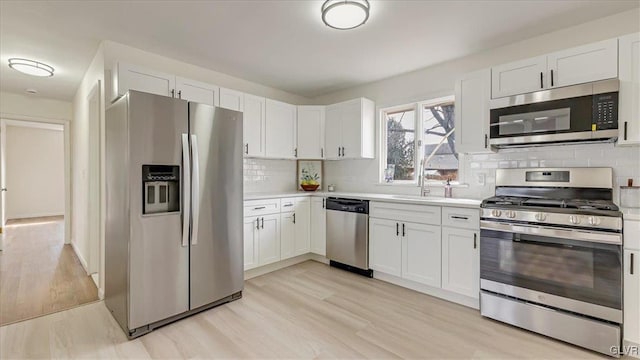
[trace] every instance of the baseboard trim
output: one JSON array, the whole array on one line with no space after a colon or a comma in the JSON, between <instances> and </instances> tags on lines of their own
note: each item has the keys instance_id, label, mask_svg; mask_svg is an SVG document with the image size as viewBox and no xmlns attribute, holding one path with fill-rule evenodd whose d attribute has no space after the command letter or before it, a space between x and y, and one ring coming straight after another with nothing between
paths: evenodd
<instances>
[{"instance_id":1,"label":"baseboard trim","mask_svg":"<svg viewBox=\"0 0 640 360\"><path fill-rule=\"evenodd\" d=\"M251 269L244 271L244 279L246 280L288 267L306 261L311 260L311 252L306 254L300 255L295 257L283 260L256 268Z\"/></svg>"},{"instance_id":2,"label":"baseboard trim","mask_svg":"<svg viewBox=\"0 0 640 360\"><path fill-rule=\"evenodd\" d=\"M475 309L479 309L479 299L477 299L454 293L441 289L422 284L395 276L379 272L374 270L374 278L416 291L462 305Z\"/></svg>"},{"instance_id":3,"label":"baseboard trim","mask_svg":"<svg viewBox=\"0 0 640 360\"><path fill-rule=\"evenodd\" d=\"M45 217L60 216L65 216L64 212L60 213L61 212L45 212L41 213L35 213L21 214L9 216L6 217L6 220L26 219L33 218Z\"/></svg>"},{"instance_id":4,"label":"baseboard trim","mask_svg":"<svg viewBox=\"0 0 640 360\"><path fill-rule=\"evenodd\" d=\"M88 265L86 261L81 254L79 250L74 242L71 242L71 245L75 253L81 264L88 276L90 276L89 270L88 269Z\"/></svg>"},{"instance_id":5,"label":"baseboard trim","mask_svg":"<svg viewBox=\"0 0 640 360\"><path fill-rule=\"evenodd\" d=\"M640 359L640 344L636 343L632 341L628 340L624 339L626 340L623 340L623 345L624 349L627 353L625 355L633 358ZM634 351L630 351L631 349L635 349Z\"/></svg>"}]
</instances>

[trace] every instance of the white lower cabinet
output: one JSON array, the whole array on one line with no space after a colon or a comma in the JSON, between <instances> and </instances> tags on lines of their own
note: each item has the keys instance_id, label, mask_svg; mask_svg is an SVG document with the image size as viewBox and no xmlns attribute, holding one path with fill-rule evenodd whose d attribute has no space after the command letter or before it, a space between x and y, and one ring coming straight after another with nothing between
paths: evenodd
<instances>
[{"instance_id":1,"label":"white lower cabinet","mask_svg":"<svg viewBox=\"0 0 640 360\"><path fill-rule=\"evenodd\" d=\"M324 256L326 255L326 218L325 197L311 197L310 222L310 240L311 252Z\"/></svg>"},{"instance_id":2,"label":"white lower cabinet","mask_svg":"<svg viewBox=\"0 0 640 360\"><path fill-rule=\"evenodd\" d=\"M624 259L623 263L624 269L624 339L635 344L640 344L640 251L624 250Z\"/></svg>"},{"instance_id":3,"label":"white lower cabinet","mask_svg":"<svg viewBox=\"0 0 640 360\"><path fill-rule=\"evenodd\" d=\"M258 237L259 249L258 253L259 263L260 266L272 263L280 260L280 214L274 214L272 215L266 215L261 218L260 230L258 232Z\"/></svg>"},{"instance_id":4,"label":"white lower cabinet","mask_svg":"<svg viewBox=\"0 0 640 360\"><path fill-rule=\"evenodd\" d=\"M441 230L440 226L429 225L410 223L403 223L401 231L402 245L402 277L411 280L427 285L440 288L441 280Z\"/></svg>"},{"instance_id":5,"label":"white lower cabinet","mask_svg":"<svg viewBox=\"0 0 640 360\"><path fill-rule=\"evenodd\" d=\"M280 214L281 225L280 240L280 258L283 260L294 256L295 229L294 218L294 213L292 212Z\"/></svg>"},{"instance_id":6,"label":"white lower cabinet","mask_svg":"<svg viewBox=\"0 0 640 360\"><path fill-rule=\"evenodd\" d=\"M294 256L305 254L311 252L310 235L310 204L311 202L309 198L297 198L296 203L293 221L294 223Z\"/></svg>"},{"instance_id":7,"label":"white lower cabinet","mask_svg":"<svg viewBox=\"0 0 640 360\"><path fill-rule=\"evenodd\" d=\"M449 291L474 298L478 298L479 286L479 235L477 231L446 227L442 227L442 288Z\"/></svg>"},{"instance_id":8,"label":"white lower cabinet","mask_svg":"<svg viewBox=\"0 0 640 360\"><path fill-rule=\"evenodd\" d=\"M400 277L402 273L402 261L401 240L399 234L399 222L394 220L370 218L369 223L369 232L370 254L369 264L371 269L392 275Z\"/></svg>"},{"instance_id":9,"label":"white lower cabinet","mask_svg":"<svg viewBox=\"0 0 640 360\"><path fill-rule=\"evenodd\" d=\"M243 240L244 242L244 270L248 270L254 268L258 266L258 231L257 226L259 226L259 218L253 217L245 217L243 230L244 236Z\"/></svg>"}]
</instances>

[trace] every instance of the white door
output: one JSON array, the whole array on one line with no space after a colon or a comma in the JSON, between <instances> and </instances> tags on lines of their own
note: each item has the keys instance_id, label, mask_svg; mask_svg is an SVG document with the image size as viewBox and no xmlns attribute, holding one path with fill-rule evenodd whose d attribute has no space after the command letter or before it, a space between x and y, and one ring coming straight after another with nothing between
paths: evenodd
<instances>
[{"instance_id":1,"label":"white door","mask_svg":"<svg viewBox=\"0 0 640 360\"><path fill-rule=\"evenodd\" d=\"M624 36L619 39L619 126L620 132L618 140L618 145L625 145L640 144L640 38L640 33L635 33Z\"/></svg>"},{"instance_id":2,"label":"white door","mask_svg":"<svg viewBox=\"0 0 640 360\"><path fill-rule=\"evenodd\" d=\"M396 221L384 219L371 218L369 222L370 249L369 258L370 268L377 271L388 274L400 277L402 274L402 263L401 239L399 235L400 224Z\"/></svg>"},{"instance_id":3,"label":"white door","mask_svg":"<svg viewBox=\"0 0 640 360\"><path fill-rule=\"evenodd\" d=\"M263 157L265 154L265 130L266 122L265 105L266 101L264 97L260 97L247 94L244 94L243 130L244 146L244 154L248 157Z\"/></svg>"},{"instance_id":4,"label":"white door","mask_svg":"<svg viewBox=\"0 0 640 360\"><path fill-rule=\"evenodd\" d=\"M294 212L289 212L280 214L280 222L281 226L280 239L280 259L283 260L295 256L295 225L294 221L295 217Z\"/></svg>"},{"instance_id":5,"label":"white door","mask_svg":"<svg viewBox=\"0 0 640 360\"><path fill-rule=\"evenodd\" d=\"M550 87L560 87L600 80L614 78L618 76L618 39L611 39L549 54L547 58L550 82L546 85Z\"/></svg>"},{"instance_id":6,"label":"white door","mask_svg":"<svg viewBox=\"0 0 640 360\"><path fill-rule=\"evenodd\" d=\"M280 159L295 159L296 151L296 106L270 99L266 99L266 157Z\"/></svg>"},{"instance_id":7,"label":"white door","mask_svg":"<svg viewBox=\"0 0 640 360\"><path fill-rule=\"evenodd\" d=\"M311 251L310 236L310 212L311 202L309 198L301 198L296 201L294 217L295 226L294 247L295 247L294 254L299 255L308 253Z\"/></svg>"},{"instance_id":8,"label":"white door","mask_svg":"<svg viewBox=\"0 0 640 360\"><path fill-rule=\"evenodd\" d=\"M549 87L547 76L547 57L545 56L536 57L496 66L491 69L492 78L491 82L492 90L491 98L497 98L513 95L527 93L544 89Z\"/></svg>"},{"instance_id":9,"label":"white door","mask_svg":"<svg viewBox=\"0 0 640 360\"><path fill-rule=\"evenodd\" d=\"M411 280L427 285L440 288L441 282L441 227L439 226L410 223L403 223L401 231L402 239L402 277Z\"/></svg>"},{"instance_id":10,"label":"white door","mask_svg":"<svg viewBox=\"0 0 640 360\"><path fill-rule=\"evenodd\" d=\"M326 216L325 199L321 197L312 197L311 202L310 230L311 246L311 252L324 256L326 255Z\"/></svg>"},{"instance_id":11,"label":"white door","mask_svg":"<svg viewBox=\"0 0 640 360\"><path fill-rule=\"evenodd\" d=\"M260 218L259 243L258 255L259 259L259 265L264 265L279 261L280 259L280 217L279 213L274 215L266 215Z\"/></svg>"},{"instance_id":12,"label":"white door","mask_svg":"<svg viewBox=\"0 0 640 360\"><path fill-rule=\"evenodd\" d=\"M205 104L212 106L218 106L219 100L219 87L215 85L205 83L181 77L176 77L176 97L189 101Z\"/></svg>"},{"instance_id":13,"label":"white door","mask_svg":"<svg viewBox=\"0 0 640 360\"><path fill-rule=\"evenodd\" d=\"M297 111L297 129L298 159L323 159L324 155L324 138L325 116L325 106L298 106Z\"/></svg>"},{"instance_id":14,"label":"white door","mask_svg":"<svg viewBox=\"0 0 640 360\"><path fill-rule=\"evenodd\" d=\"M114 91L111 100L114 100L132 90L150 93L165 96L175 96L175 75L160 72L135 65L118 62L112 70L113 84Z\"/></svg>"},{"instance_id":15,"label":"white door","mask_svg":"<svg viewBox=\"0 0 640 360\"><path fill-rule=\"evenodd\" d=\"M258 245L257 232L259 231L258 227L260 222L258 218L252 217L250 218L248 217L244 219L244 245L244 270L248 270L254 268L258 265Z\"/></svg>"},{"instance_id":16,"label":"white door","mask_svg":"<svg viewBox=\"0 0 640 360\"><path fill-rule=\"evenodd\" d=\"M342 109L340 104L326 106L325 113L325 159L332 160L336 160L340 158L340 149L342 145Z\"/></svg>"},{"instance_id":17,"label":"white door","mask_svg":"<svg viewBox=\"0 0 640 360\"><path fill-rule=\"evenodd\" d=\"M224 108L237 111L243 111L243 104L244 94L241 92L229 89L223 88L219 88L219 105L217 106Z\"/></svg>"},{"instance_id":18,"label":"white door","mask_svg":"<svg viewBox=\"0 0 640 360\"><path fill-rule=\"evenodd\" d=\"M354 159L362 157L362 99L356 99L342 103L342 158Z\"/></svg>"},{"instance_id":19,"label":"white door","mask_svg":"<svg viewBox=\"0 0 640 360\"><path fill-rule=\"evenodd\" d=\"M624 250L624 259L623 263L624 269L624 339L640 345L640 256L640 251Z\"/></svg>"},{"instance_id":20,"label":"white door","mask_svg":"<svg viewBox=\"0 0 640 360\"><path fill-rule=\"evenodd\" d=\"M442 288L446 290L477 299L479 296L479 251L478 234L476 231L446 227L442 227Z\"/></svg>"},{"instance_id":21,"label":"white door","mask_svg":"<svg viewBox=\"0 0 640 360\"><path fill-rule=\"evenodd\" d=\"M455 115L454 119L455 123L455 140L458 153L473 153L490 152L490 148L488 144L490 115L489 105L491 89L491 69L486 69L467 74L456 81L455 88Z\"/></svg>"}]
</instances>

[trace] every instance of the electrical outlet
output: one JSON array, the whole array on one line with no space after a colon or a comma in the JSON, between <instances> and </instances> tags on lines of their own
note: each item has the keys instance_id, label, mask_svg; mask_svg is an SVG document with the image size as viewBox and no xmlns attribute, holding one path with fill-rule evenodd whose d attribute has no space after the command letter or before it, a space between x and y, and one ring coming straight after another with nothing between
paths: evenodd
<instances>
[{"instance_id":1,"label":"electrical outlet","mask_svg":"<svg viewBox=\"0 0 640 360\"><path fill-rule=\"evenodd\" d=\"M486 174L482 173L480 173L476 175L476 179L477 185L485 185L486 181Z\"/></svg>"}]
</instances>

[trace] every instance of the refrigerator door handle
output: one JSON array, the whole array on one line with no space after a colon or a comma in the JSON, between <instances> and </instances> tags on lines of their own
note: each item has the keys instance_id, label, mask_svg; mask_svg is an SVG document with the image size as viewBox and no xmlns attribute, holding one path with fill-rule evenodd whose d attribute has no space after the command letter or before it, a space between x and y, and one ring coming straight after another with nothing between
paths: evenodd
<instances>
[{"instance_id":1,"label":"refrigerator door handle","mask_svg":"<svg viewBox=\"0 0 640 360\"><path fill-rule=\"evenodd\" d=\"M185 247L189 245L189 228L191 213L191 172L188 134L184 133L182 135L182 149L183 171L183 182L182 186L183 192L183 215L182 238L182 246Z\"/></svg>"},{"instance_id":2,"label":"refrigerator door handle","mask_svg":"<svg viewBox=\"0 0 640 360\"><path fill-rule=\"evenodd\" d=\"M197 245L198 241L198 236L200 204L199 163L199 157L198 153L197 138L195 134L191 134L191 150L193 163L192 166L193 169L192 174L193 178L192 183L192 205L193 211L192 228L191 245Z\"/></svg>"}]
</instances>

